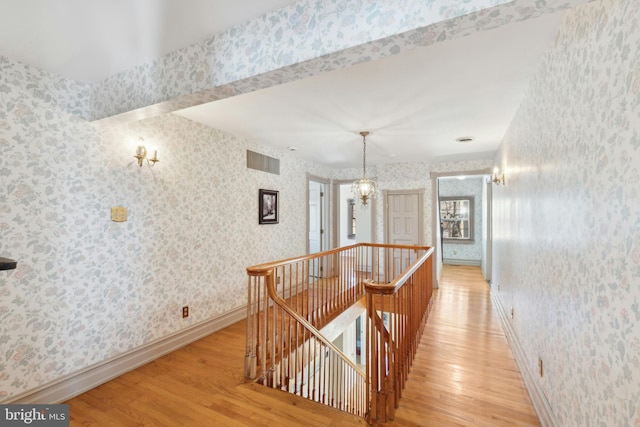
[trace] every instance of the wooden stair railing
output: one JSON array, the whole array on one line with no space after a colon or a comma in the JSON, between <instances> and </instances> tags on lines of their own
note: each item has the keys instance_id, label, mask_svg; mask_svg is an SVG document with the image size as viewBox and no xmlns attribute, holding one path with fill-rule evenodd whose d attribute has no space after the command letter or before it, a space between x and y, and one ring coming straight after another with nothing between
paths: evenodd
<instances>
[{"instance_id":1,"label":"wooden stair railing","mask_svg":"<svg viewBox=\"0 0 640 427\"><path fill-rule=\"evenodd\" d=\"M430 259L433 250L428 247L415 247L392 245L359 244L320 253L256 266L248 268L247 351L245 358L245 377L274 388L278 388L374 421L391 416L400 394L395 382L406 379L394 373L408 371L410 364L400 353L411 340L399 339L398 334L410 332L406 325L420 322L403 319L411 302L405 301L407 289L430 287L432 282L420 266ZM370 343L361 350L367 352L367 374L318 331L365 295L365 282L367 289L367 304L373 307L367 323L367 341L375 340L375 347ZM388 332L378 312L392 319L394 325ZM410 298L430 298L431 293L413 293ZM381 405L390 408L378 414ZM397 299L388 302L389 296L395 294ZM413 282L420 282L421 286L413 286ZM370 369L373 363L379 368Z\"/></svg>"},{"instance_id":2,"label":"wooden stair railing","mask_svg":"<svg viewBox=\"0 0 640 427\"><path fill-rule=\"evenodd\" d=\"M273 281L273 275L268 275L266 282L269 295L274 302L272 309L283 312L273 315L272 319L280 319L281 325L284 325L294 343L287 341L287 334L282 333L280 340L271 340L272 349L271 354L276 356L262 383L273 388L278 388L359 416L365 416L366 404L366 384L365 373L343 354L334 344L329 341L310 323L291 308L288 303L277 294ZM296 333L290 333L293 328Z\"/></svg>"},{"instance_id":3,"label":"wooden stair railing","mask_svg":"<svg viewBox=\"0 0 640 427\"><path fill-rule=\"evenodd\" d=\"M367 388L371 395L368 422L374 426L393 420L395 410L398 406L427 318L431 304L432 288L432 258L433 250L431 247L404 272L390 283L377 283L368 279L365 284L367 307L367 352L368 356L367 371ZM386 324L380 313L387 318Z\"/></svg>"},{"instance_id":4,"label":"wooden stair railing","mask_svg":"<svg viewBox=\"0 0 640 427\"><path fill-rule=\"evenodd\" d=\"M347 308L354 304L364 296L364 279L384 280L384 269L380 267L380 260L384 258L380 248L373 245L359 244L324 252L251 267L247 268L249 279L248 283L246 376L253 379L264 374L257 369L267 370L270 362L270 346L267 341L280 334L292 332L290 327L271 330L273 322L267 322L274 310L267 310L274 302L268 296L266 288L266 275L272 270L278 295L288 302L289 306L319 330ZM293 338L292 343L301 342Z\"/></svg>"}]
</instances>

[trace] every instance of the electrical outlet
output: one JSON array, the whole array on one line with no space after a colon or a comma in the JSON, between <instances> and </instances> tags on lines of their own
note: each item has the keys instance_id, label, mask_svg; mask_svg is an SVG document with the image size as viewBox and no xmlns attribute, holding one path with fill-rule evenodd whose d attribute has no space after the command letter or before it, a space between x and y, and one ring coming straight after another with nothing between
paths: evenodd
<instances>
[{"instance_id":1,"label":"electrical outlet","mask_svg":"<svg viewBox=\"0 0 640 427\"><path fill-rule=\"evenodd\" d=\"M538 361L539 373L540 377L542 377L544 376L543 361L540 357Z\"/></svg>"},{"instance_id":2,"label":"electrical outlet","mask_svg":"<svg viewBox=\"0 0 640 427\"><path fill-rule=\"evenodd\" d=\"M185 318L189 316L189 308L188 306L184 306L182 309L182 317Z\"/></svg>"}]
</instances>

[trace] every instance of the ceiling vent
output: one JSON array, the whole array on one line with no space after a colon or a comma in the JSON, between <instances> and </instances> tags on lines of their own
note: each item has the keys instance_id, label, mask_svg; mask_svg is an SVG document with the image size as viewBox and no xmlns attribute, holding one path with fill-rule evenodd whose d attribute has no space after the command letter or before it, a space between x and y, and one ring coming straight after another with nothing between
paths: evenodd
<instances>
[{"instance_id":1,"label":"ceiling vent","mask_svg":"<svg viewBox=\"0 0 640 427\"><path fill-rule=\"evenodd\" d=\"M280 160L275 158L270 157L253 151L247 150L247 167L253 169L270 173L280 175Z\"/></svg>"}]
</instances>

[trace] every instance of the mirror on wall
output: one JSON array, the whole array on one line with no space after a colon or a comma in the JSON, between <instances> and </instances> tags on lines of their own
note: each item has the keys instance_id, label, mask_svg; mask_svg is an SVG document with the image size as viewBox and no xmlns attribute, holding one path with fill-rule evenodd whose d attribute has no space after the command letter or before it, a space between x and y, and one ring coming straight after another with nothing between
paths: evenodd
<instances>
[{"instance_id":1,"label":"mirror on wall","mask_svg":"<svg viewBox=\"0 0 640 427\"><path fill-rule=\"evenodd\" d=\"M468 196L464 197L440 197L440 213L442 237L444 242L455 243L469 243L474 242L473 225L473 221L474 217L473 212L473 197Z\"/></svg>"}]
</instances>

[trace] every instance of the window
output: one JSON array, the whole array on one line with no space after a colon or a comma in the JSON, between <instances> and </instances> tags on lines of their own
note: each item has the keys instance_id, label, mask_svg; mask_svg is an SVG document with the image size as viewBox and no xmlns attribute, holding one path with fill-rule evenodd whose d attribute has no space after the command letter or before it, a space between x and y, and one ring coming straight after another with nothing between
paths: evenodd
<instances>
[{"instance_id":1,"label":"window","mask_svg":"<svg viewBox=\"0 0 640 427\"><path fill-rule=\"evenodd\" d=\"M444 242L453 243L470 243L474 242L473 223L474 216L473 197L467 196L462 197L440 197L440 207L441 229Z\"/></svg>"},{"instance_id":2,"label":"window","mask_svg":"<svg viewBox=\"0 0 640 427\"><path fill-rule=\"evenodd\" d=\"M355 199L348 199L348 213L347 211L348 232L347 237L350 239L355 239L356 233L356 227L355 204Z\"/></svg>"}]
</instances>

